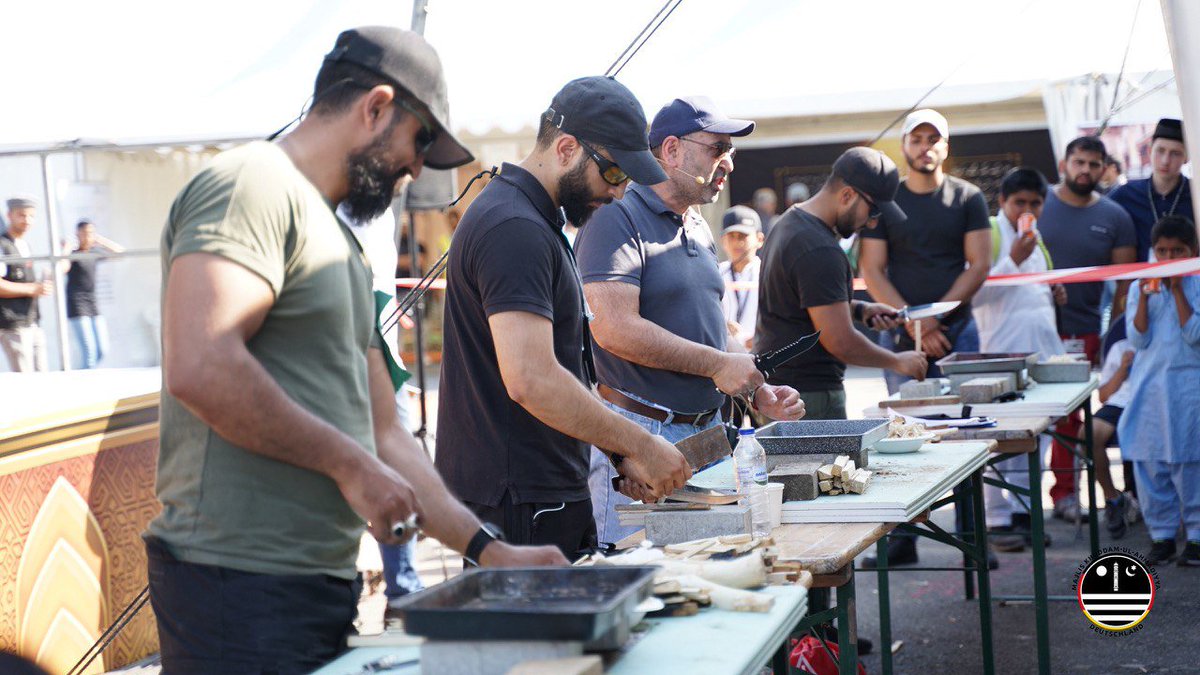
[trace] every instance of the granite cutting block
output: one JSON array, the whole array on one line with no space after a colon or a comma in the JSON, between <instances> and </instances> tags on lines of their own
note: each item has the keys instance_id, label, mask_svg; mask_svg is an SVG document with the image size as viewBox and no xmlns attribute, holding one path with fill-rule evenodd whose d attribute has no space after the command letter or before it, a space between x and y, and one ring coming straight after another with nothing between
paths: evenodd
<instances>
[{"instance_id":1,"label":"granite cutting block","mask_svg":"<svg viewBox=\"0 0 1200 675\"><path fill-rule=\"evenodd\" d=\"M941 394L941 382L929 380L923 381L910 380L901 384L899 390L901 399L929 398Z\"/></svg>"},{"instance_id":2,"label":"granite cutting block","mask_svg":"<svg viewBox=\"0 0 1200 675\"><path fill-rule=\"evenodd\" d=\"M685 511L651 512L645 516L646 539L660 546L685 542L703 538L752 533L752 518L750 505L717 505L708 511Z\"/></svg>"},{"instance_id":3,"label":"granite cutting block","mask_svg":"<svg viewBox=\"0 0 1200 675\"><path fill-rule=\"evenodd\" d=\"M778 464L769 473L769 481L783 484L783 501L803 501L815 499L819 496L817 471L826 461L819 459L804 458L804 460Z\"/></svg>"},{"instance_id":4,"label":"granite cutting block","mask_svg":"<svg viewBox=\"0 0 1200 675\"><path fill-rule=\"evenodd\" d=\"M1089 380L1091 374L1089 362L1084 361L1075 362L1041 362L1034 365L1031 370L1030 374L1035 381L1046 383L1056 383L1085 382Z\"/></svg>"},{"instance_id":5,"label":"granite cutting block","mask_svg":"<svg viewBox=\"0 0 1200 675\"><path fill-rule=\"evenodd\" d=\"M1008 392L1015 391L1015 378L1011 373L1008 377L979 377L962 383L959 388L959 394L965 404L991 403L996 397ZM1012 388L1008 388L1011 383Z\"/></svg>"},{"instance_id":6,"label":"granite cutting block","mask_svg":"<svg viewBox=\"0 0 1200 675\"><path fill-rule=\"evenodd\" d=\"M981 378L1003 378L1005 381L1002 393L1018 390L1020 384L1019 377L1020 374L1015 372L995 372L993 373L974 373L956 374L948 376L952 393L961 395L961 387L964 383Z\"/></svg>"},{"instance_id":7,"label":"granite cutting block","mask_svg":"<svg viewBox=\"0 0 1200 675\"><path fill-rule=\"evenodd\" d=\"M762 444L770 462L771 455L849 455L858 466L868 466L867 449L887 434L887 421L880 419L858 420L803 420L791 422L775 422L758 429L755 435L757 440Z\"/></svg>"}]
</instances>

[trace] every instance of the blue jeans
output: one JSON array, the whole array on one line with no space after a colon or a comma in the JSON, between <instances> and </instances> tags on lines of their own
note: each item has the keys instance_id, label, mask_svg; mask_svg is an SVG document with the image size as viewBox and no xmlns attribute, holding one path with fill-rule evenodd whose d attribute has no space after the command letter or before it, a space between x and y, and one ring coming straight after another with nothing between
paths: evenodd
<instances>
[{"instance_id":1,"label":"blue jeans","mask_svg":"<svg viewBox=\"0 0 1200 675\"><path fill-rule=\"evenodd\" d=\"M951 344L951 352L978 352L980 348L980 340L977 327L972 317L968 315L966 319L958 321L945 327L944 332ZM879 344L882 348L895 352L903 351L897 344L897 336L906 329L902 327L889 331L884 331L879 334ZM912 378L886 369L884 375L889 394L897 393L901 384ZM937 366L931 361L926 377L941 377L941 372Z\"/></svg>"},{"instance_id":2,"label":"blue jeans","mask_svg":"<svg viewBox=\"0 0 1200 675\"><path fill-rule=\"evenodd\" d=\"M620 504L632 503L631 499L612 489L612 478L618 475L607 456L593 445L591 450L589 483L599 543L615 543L643 528L637 527L621 527L614 507ZM678 423L667 424L623 409L603 399L602 404L650 432L673 443L722 423L719 413L704 426ZM630 397L656 407L653 403L624 392Z\"/></svg>"},{"instance_id":3,"label":"blue jeans","mask_svg":"<svg viewBox=\"0 0 1200 675\"><path fill-rule=\"evenodd\" d=\"M94 369L108 350L108 339L105 319L101 316L80 316L69 319L72 329L76 348L80 356L80 368L85 369Z\"/></svg>"}]
</instances>

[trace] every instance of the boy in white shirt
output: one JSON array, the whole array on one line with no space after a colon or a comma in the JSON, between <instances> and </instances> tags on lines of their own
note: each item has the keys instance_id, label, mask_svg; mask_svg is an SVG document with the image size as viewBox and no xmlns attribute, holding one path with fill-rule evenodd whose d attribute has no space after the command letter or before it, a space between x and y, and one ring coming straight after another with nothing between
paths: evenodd
<instances>
[{"instance_id":1,"label":"boy in white shirt","mask_svg":"<svg viewBox=\"0 0 1200 675\"><path fill-rule=\"evenodd\" d=\"M1039 352L1042 358L1066 353L1056 327L1055 303L1062 304L1066 299L1064 288L1036 284L1022 286L982 287L972 301L974 317L979 330L981 351L994 353ZM1002 180L999 212L992 222L993 275L1042 272L1052 269L1051 259L1036 229L1036 221L1040 217L1048 187L1045 177L1034 169L1019 167L1010 171ZM990 531L1003 535L990 537L994 550L1009 552L1021 551L1029 540L1030 522L1027 499L1017 497L995 486L985 485L986 520ZM1008 482L1029 488L1029 478L1024 457L1013 457L997 463L995 467ZM1044 435L1039 442L1039 455L1044 456L1050 440Z\"/></svg>"},{"instance_id":2,"label":"boy in white shirt","mask_svg":"<svg viewBox=\"0 0 1200 675\"><path fill-rule=\"evenodd\" d=\"M730 333L748 350L752 349L758 309L759 276L761 261L757 254L764 241L761 220L757 212L745 206L733 206L724 213L723 222L722 246L728 259L720 263L719 271L726 285L726 291L722 299L722 306Z\"/></svg>"},{"instance_id":3,"label":"boy in white shirt","mask_svg":"<svg viewBox=\"0 0 1200 675\"><path fill-rule=\"evenodd\" d=\"M1123 538L1127 531L1131 509L1136 503L1132 495L1118 491L1112 480L1107 453L1108 444L1117 444L1116 429L1123 411L1130 399L1130 387L1126 386L1136 349L1125 336L1125 323L1124 314L1119 314L1111 320L1108 340L1114 340L1103 360L1098 393L1102 406L1093 416L1092 422L1093 454L1096 476L1105 497L1105 525L1113 539Z\"/></svg>"}]
</instances>

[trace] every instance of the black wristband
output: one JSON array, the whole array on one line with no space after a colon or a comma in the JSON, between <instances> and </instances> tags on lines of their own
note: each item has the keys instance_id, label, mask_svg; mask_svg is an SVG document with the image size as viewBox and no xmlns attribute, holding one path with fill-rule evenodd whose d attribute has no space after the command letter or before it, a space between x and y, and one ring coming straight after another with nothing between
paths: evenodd
<instances>
[{"instance_id":1,"label":"black wristband","mask_svg":"<svg viewBox=\"0 0 1200 675\"><path fill-rule=\"evenodd\" d=\"M468 544L464 553L464 557L473 564L480 565L479 560L485 548L494 541L503 541L503 534L498 527L489 523L483 523Z\"/></svg>"},{"instance_id":2,"label":"black wristband","mask_svg":"<svg viewBox=\"0 0 1200 675\"><path fill-rule=\"evenodd\" d=\"M865 303L861 301L852 301L852 318L854 321L863 322L863 318L865 307Z\"/></svg>"}]
</instances>

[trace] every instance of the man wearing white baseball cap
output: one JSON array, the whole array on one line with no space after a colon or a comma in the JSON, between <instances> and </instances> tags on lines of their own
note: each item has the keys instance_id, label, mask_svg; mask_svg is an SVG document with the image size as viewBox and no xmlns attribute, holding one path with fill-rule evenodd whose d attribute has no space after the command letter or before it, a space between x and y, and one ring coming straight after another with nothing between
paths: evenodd
<instances>
[{"instance_id":1,"label":"man wearing white baseball cap","mask_svg":"<svg viewBox=\"0 0 1200 675\"><path fill-rule=\"evenodd\" d=\"M903 223L894 223L885 217L875 229L863 231L860 270L875 301L899 307L942 301L959 301L959 308L942 318L921 319L922 345L915 346L916 322L908 322L901 328L880 333L880 345L898 352L918 348L930 358L928 377L937 377L941 373L933 362L953 351L979 351L979 336L969 303L988 275L991 262L990 222L987 201L979 188L966 181L946 174L943 167L949 153L949 125L944 116L932 109L920 109L908 115L902 128L902 150L909 170L894 199L908 217ZM889 564L916 562L915 540L893 536L889 543ZM907 377L885 371L889 392L895 392Z\"/></svg>"}]
</instances>

